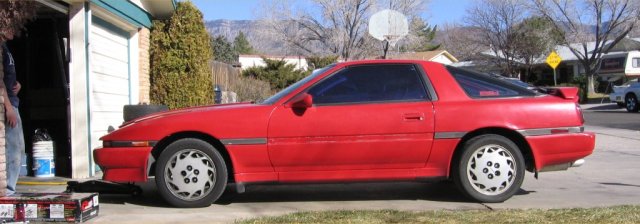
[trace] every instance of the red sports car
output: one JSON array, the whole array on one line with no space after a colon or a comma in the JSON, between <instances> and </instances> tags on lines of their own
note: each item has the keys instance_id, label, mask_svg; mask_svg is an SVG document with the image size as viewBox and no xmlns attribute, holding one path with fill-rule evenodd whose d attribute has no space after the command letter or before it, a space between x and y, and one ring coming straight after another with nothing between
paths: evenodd
<instances>
[{"instance_id":1,"label":"red sports car","mask_svg":"<svg viewBox=\"0 0 640 224\"><path fill-rule=\"evenodd\" d=\"M425 61L397 60L372 60L338 63L315 71L310 75L262 102L219 105L183 109L153 114L125 123L118 129L102 137L103 147L94 151L94 158L104 172L103 180L118 182L147 181L148 176L154 176L158 190L166 201L177 207L205 207L217 200L229 183L235 183L242 192L246 184L275 183L311 183L326 182L435 180L450 179L471 199L483 202L502 202L518 191L523 181L525 171L535 172L567 169L572 166L579 166L594 149L595 135L584 131L582 111L577 103L577 88L551 88L549 94L543 94L476 72Z\"/></svg>"}]
</instances>

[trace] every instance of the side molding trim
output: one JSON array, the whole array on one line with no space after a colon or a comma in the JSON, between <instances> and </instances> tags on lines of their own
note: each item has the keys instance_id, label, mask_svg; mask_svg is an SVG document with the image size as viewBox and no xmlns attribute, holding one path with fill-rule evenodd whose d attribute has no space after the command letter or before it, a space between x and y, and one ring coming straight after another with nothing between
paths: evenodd
<instances>
[{"instance_id":1,"label":"side molding trim","mask_svg":"<svg viewBox=\"0 0 640 224\"><path fill-rule=\"evenodd\" d=\"M221 140L222 144L227 145L259 145L268 143L266 138L240 138L238 139L223 139Z\"/></svg>"}]
</instances>

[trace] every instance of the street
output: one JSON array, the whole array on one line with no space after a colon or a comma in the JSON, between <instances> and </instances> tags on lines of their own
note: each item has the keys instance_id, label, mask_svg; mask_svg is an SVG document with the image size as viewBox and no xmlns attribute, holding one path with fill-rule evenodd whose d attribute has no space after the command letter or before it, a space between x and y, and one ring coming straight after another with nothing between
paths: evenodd
<instances>
[{"instance_id":1,"label":"street","mask_svg":"<svg viewBox=\"0 0 640 224\"><path fill-rule=\"evenodd\" d=\"M124 195L100 195L100 216L89 222L94 223L130 223L151 222L156 223L205 222L228 223L237 220L269 215L274 216L300 211L343 210L351 210L364 209L368 210L391 209L414 211L442 209L461 210L474 209L485 210L518 208L523 209L534 208L538 209L557 208L589 207L640 204L640 177L637 172L640 168L640 113L631 114L604 105L584 108L587 126L585 130L597 133L595 153L587 158L583 167L571 168L567 171L540 173L538 181L532 173L527 173L521 191L512 198L503 203L488 204L472 202L462 196L450 182L426 183L363 183L341 184L289 185L270 185L248 186L245 193L239 194L230 191L226 192L218 202L207 208L183 209L169 207L156 193L153 180L143 185L144 193L142 197L132 197ZM65 186L19 186L19 191L47 190L61 192Z\"/></svg>"}]
</instances>

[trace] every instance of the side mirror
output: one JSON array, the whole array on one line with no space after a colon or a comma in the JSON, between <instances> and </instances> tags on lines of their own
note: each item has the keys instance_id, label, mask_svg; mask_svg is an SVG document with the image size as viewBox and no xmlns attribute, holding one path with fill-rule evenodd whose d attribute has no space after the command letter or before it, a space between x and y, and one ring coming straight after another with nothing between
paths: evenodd
<instances>
[{"instance_id":1,"label":"side mirror","mask_svg":"<svg viewBox=\"0 0 640 224\"><path fill-rule=\"evenodd\" d=\"M287 108L304 109L312 107L313 103L312 96L307 93L303 93L294 97L285 104L286 109Z\"/></svg>"}]
</instances>

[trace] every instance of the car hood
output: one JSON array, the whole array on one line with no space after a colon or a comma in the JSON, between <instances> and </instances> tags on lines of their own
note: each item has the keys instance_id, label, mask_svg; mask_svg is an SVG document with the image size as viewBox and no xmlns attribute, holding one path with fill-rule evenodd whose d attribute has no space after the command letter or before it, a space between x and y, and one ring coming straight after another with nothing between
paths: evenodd
<instances>
[{"instance_id":1,"label":"car hood","mask_svg":"<svg viewBox=\"0 0 640 224\"><path fill-rule=\"evenodd\" d=\"M243 102L241 103L223 104L202 106L196 107L192 107L172 110L154 113L138 118L132 120L124 123L119 127L121 128L127 126L131 124L149 120L168 117L173 116L177 116L188 113L191 114L201 112L218 111L222 111L235 110L245 108L255 107L259 106L250 102Z\"/></svg>"}]
</instances>

